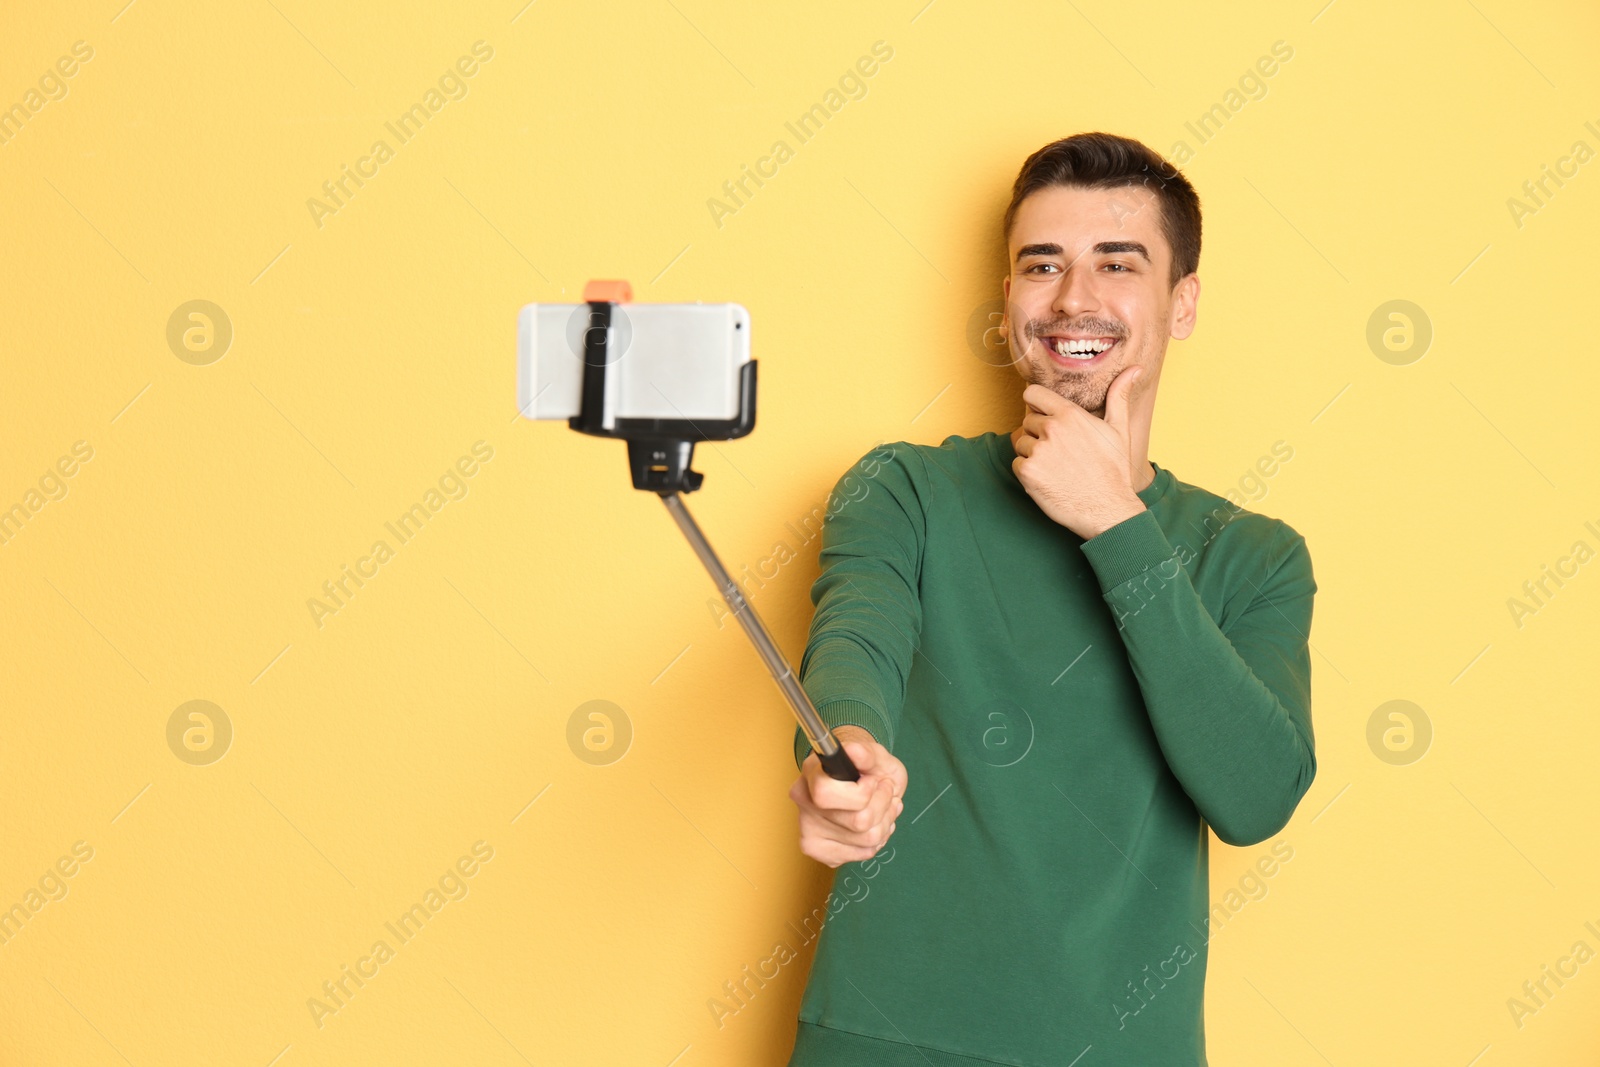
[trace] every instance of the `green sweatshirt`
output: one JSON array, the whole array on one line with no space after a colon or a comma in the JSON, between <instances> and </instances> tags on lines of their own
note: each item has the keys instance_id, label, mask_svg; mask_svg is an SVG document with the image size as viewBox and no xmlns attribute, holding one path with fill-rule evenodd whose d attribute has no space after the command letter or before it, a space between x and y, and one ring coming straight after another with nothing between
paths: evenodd
<instances>
[{"instance_id":1,"label":"green sweatshirt","mask_svg":"<svg viewBox=\"0 0 1600 1067\"><path fill-rule=\"evenodd\" d=\"M1308 642L1316 586L1305 539L1289 526L1181 481L1152 461L1156 479L1137 494L1146 509L1086 541L1044 515L1015 479L1010 435L987 433L926 446L899 442L875 448L838 482L824 526L812 622L799 677L826 724L863 726L905 764L910 779L895 834L873 859L839 866L800 1012L791 1067L950 1067L1000 1063L1028 1067L1203 1067L1208 908L1208 826L1229 845L1262 843L1284 827L1315 776ZM798 766L811 749L797 728L794 753Z\"/></svg>"}]
</instances>

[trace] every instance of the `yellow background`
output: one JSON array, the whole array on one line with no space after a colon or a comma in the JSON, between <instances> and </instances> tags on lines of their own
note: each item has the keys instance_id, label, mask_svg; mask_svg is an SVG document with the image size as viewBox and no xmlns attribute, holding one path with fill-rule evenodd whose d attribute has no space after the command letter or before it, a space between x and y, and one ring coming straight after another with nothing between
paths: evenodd
<instances>
[{"instance_id":1,"label":"yellow background","mask_svg":"<svg viewBox=\"0 0 1600 1067\"><path fill-rule=\"evenodd\" d=\"M1306 535L1320 585L1312 643L1319 777L1281 838L1295 854L1212 940L1207 1015L1212 1062L1231 1065L1593 1063L1600 1050L1600 963L1590 962L1519 1028L1505 1003L1600 923L1593 659L1600 581L1591 562L1519 629L1506 602L1581 541L1600 548L1590 333L1600 163L1590 162L1519 228L1506 202L1600 123L1594 9L1576 3L1116 5L894 3L769 6L697 0L605 6L551 0L343 10L299 0L221 4L12 5L0 43L0 105L18 102L80 39L95 53L0 151L5 279L0 508L18 503L78 440L95 453L0 551L4 699L0 908L21 900L78 840L95 852L0 950L0 1061L6 1064L783 1063L812 949L719 1027L706 1004L823 900L833 873L799 854L790 799L792 718L739 628L715 623L712 585L656 499L630 489L622 445L514 418L514 322L522 303L575 300L589 277L631 278L639 301L736 301L751 309L762 396L754 435L697 450L706 488L688 502L731 569L757 565L786 541L799 553L750 598L798 664L818 547L790 534L876 440L932 442L1014 426L1020 381L970 350L968 320L999 293L998 220L1020 161L1052 138L1096 128L1138 137L1166 154L1184 139L1206 216L1199 331L1170 349L1150 455L1185 481L1224 493L1281 439L1294 450L1253 505ZM480 440L494 459L320 629L306 605ZM320 228L306 205L480 39L494 58ZM319 1028L307 1005L480 840L495 850L454 899ZM1394 298L1419 304L1435 330L1425 357L1397 367L1368 348L1368 316ZM222 359L196 367L167 346L168 316L194 298L223 307L234 337ZM168 718L197 698L222 707L235 733L223 759L195 767L167 747ZM1396 698L1422 707L1435 733L1423 759L1392 766L1367 745L1368 717ZM567 746L569 716L597 698L623 708L634 735L621 761L594 767ZM784 131L880 39L894 54L808 144ZM1205 145L1185 130L1281 39L1294 53ZM705 203L783 137L795 158L719 227ZM1213 845L1215 899L1269 850Z\"/></svg>"}]
</instances>

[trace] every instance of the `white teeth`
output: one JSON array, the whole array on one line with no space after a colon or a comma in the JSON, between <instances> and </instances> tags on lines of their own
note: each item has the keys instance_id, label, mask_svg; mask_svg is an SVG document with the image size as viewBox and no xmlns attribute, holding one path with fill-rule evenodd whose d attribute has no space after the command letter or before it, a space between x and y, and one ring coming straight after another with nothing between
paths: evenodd
<instances>
[{"instance_id":1,"label":"white teeth","mask_svg":"<svg viewBox=\"0 0 1600 1067\"><path fill-rule=\"evenodd\" d=\"M1079 339L1065 340L1057 338L1053 342L1054 351L1059 355L1085 360L1093 358L1111 347L1115 343L1102 340Z\"/></svg>"}]
</instances>

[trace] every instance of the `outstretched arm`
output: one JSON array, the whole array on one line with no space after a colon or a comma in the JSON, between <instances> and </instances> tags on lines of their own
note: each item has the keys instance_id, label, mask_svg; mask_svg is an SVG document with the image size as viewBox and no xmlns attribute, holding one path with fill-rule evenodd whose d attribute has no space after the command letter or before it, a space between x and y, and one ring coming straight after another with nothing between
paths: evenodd
<instances>
[{"instance_id":1,"label":"outstretched arm","mask_svg":"<svg viewBox=\"0 0 1600 1067\"><path fill-rule=\"evenodd\" d=\"M911 471L922 471L908 444L898 443L873 449L841 478L829 500L820 549L821 573L810 589L815 609L798 677L826 726L852 724L863 728L888 750L894 750L907 681L921 629L920 578L926 516ZM803 731L796 727L794 743L796 766L801 767L811 750Z\"/></svg>"}]
</instances>

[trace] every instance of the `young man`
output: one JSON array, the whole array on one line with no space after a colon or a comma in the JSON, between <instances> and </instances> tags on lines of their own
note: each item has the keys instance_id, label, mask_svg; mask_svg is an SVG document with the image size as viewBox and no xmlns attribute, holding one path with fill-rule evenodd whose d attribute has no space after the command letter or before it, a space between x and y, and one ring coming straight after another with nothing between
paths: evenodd
<instances>
[{"instance_id":1,"label":"young man","mask_svg":"<svg viewBox=\"0 0 1600 1067\"><path fill-rule=\"evenodd\" d=\"M802 851L849 878L850 898L834 893L802 1003L791 1067L1204 1065L1203 992L1207 950L1209 828L1232 846L1262 843L1282 830L1315 776L1308 642L1316 586L1305 539L1291 527L1180 480L1146 454L1167 341L1195 329L1201 228L1200 203L1189 182L1138 141L1092 132L1048 144L1022 165L1007 213L1006 337L1025 386L1021 424L1009 432L949 437L938 446L895 443L872 452L836 489L844 504L826 522L801 681L863 775L857 784L828 779L797 729L795 786Z\"/></svg>"}]
</instances>

